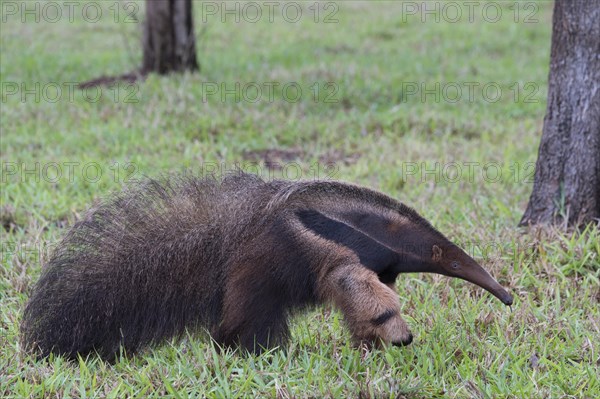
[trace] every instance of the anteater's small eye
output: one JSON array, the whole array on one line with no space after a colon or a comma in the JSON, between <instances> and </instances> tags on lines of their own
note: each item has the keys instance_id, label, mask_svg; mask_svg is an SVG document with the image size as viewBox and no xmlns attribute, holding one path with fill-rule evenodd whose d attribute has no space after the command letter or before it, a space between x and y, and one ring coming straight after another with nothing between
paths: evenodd
<instances>
[{"instance_id":1,"label":"anteater's small eye","mask_svg":"<svg viewBox=\"0 0 600 399\"><path fill-rule=\"evenodd\" d=\"M461 266L460 265L457 261L453 261L451 264L451 266L453 269L457 269Z\"/></svg>"}]
</instances>

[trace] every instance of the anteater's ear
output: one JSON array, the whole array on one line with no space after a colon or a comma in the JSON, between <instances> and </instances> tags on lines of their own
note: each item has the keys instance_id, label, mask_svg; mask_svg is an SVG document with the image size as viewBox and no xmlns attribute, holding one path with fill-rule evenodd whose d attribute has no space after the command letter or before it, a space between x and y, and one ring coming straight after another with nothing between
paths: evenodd
<instances>
[{"instance_id":1,"label":"anteater's ear","mask_svg":"<svg viewBox=\"0 0 600 399\"><path fill-rule=\"evenodd\" d=\"M300 210L295 213L302 224L313 233L322 238L326 239L351 250L359 257L361 264L378 274L398 261L400 255L367 234L341 221L333 219L315 210Z\"/></svg>"},{"instance_id":2,"label":"anteater's ear","mask_svg":"<svg viewBox=\"0 0 600 399\"><path fill-rule=\"evenodd\" d=\"M439 246L435 245L433 245L432 250L432 257L433 261L437 262L441 260L442 256L442 250Z\"/></svg>"}]
</instances>

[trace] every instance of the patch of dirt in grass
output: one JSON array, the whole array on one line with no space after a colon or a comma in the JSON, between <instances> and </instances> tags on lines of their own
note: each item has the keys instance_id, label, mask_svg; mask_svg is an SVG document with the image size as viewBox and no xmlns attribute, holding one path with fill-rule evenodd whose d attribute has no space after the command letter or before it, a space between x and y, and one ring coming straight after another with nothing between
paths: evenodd
<instances>
[{"instance_id":1,"label":"patch of dirt in grass","mask_svg":"<svg viewBox=\"0 0 600 399\"><path fill-rule=\"evenodd\" d=\"M285 164L292 162L305 162L310 155L306 150L296 147L290 148L274 148L246 151L243 154L243 159L247 161L264 163L265 166L271 170L279 170L283 168ZM351 165L356 163L361 156L357 153L347 153L339 149L332 149L318 156L319 163L326 165L342 164L346 166Z\"/></svg>"},{"instance_id":2,"label":"patch of dirt in grass","mask_svg":"<svg viewBox=\"0 0 600 399\"><path fill-rule=\"evenodd\" d=\"M271 149L266 149L246 151L243 154L243 159L246 161L263 163L269 170L281 170L285 164L292 162L300 162L304 158L305 152L299 148L290 148L286 149L270 148Z\"/></svg>"},{"instance_id":3,"label":"patch of dirt in grass","mask_svg":"<svg viewBox=\"0 0 600 399\"><path fill-rule=\"evenodd\" d=\"M80 83L78 86L79 89L85 89L93 87L102 86L109 86L113 84L121 82L126 83L134 83L139 80L139 81L143 81L148 74L140 71L132 71L134 72L126 73L121 75L113 76L103 76Z\"/></svg>"},{"instance_id":4,"label":"patch of dirt in grass","mask_svg":"<svg viewBox=\"0 0 600 399\"><path fill-rule=\"evenodd\" d=\"M12 229L16 229L19 225L17 221L17 213L15 208L12 205L8 204L0 206L0 222L4 230L8 232Z\"/></svg>"},{"instance_id":5,"label":"patch of dirt in grass","mask_svg":"<svg viewBox=\"0 0 600 399\"><path fill-rule=\"evenodd\" d=\"M319 161L324 164L342 164L346 166L352 165L356 163L360 158L360 154L356 153L347 153L341 150L337 149L332 149L327 152L319 157Z\"/></svg>"}]
</instances>

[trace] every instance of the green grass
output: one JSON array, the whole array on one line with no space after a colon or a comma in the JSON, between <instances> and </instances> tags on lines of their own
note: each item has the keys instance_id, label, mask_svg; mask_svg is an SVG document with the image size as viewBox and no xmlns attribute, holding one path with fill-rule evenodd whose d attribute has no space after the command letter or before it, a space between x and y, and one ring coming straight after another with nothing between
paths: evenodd
<instances>
[{"instance_id":1,"label":"green grass","mask_svg":"<svg viewBox=\"0 0 600 399\"><path fill-rule=\"evenodd\" d=\"M503 18L495 23L486 22L478 5L472 24L464 17L459 23L410 16L398 2L338 2L337 24L314 23L311 15L291 24L277 14L273 23L221 23L216 15L203 24L201 2L195 5L201 73L164 77L153 76L137 86L103 90L99 102L87 101L77 89L72 102L65 93L55 102L29 94L21 101L20 85L52 89L50 83L79 82L97 77L131 71L139 62L139 23L114 23L111 15L92 25L77 14L72 23L66 17L53 24L10 16L1 24L2 136L1 222L2 264L0 271L0 396L17 398L192 397L229 398L261 397L469 398L600 398L600 232L596 226L579 233L549 228L526 231L515 227L527 204L545 109L551 25L551 2L523 3L516 24L513 3L502 3ZM200 173L212 167L253 169L257 163L266 175L265 159L287 165L269 172L275 177L329 177L363 184L387 193L414 207L437 227L475 256L517 299L511 311L476 286L434 275L404 275L397 280L403 311L416 339L410 347L368 351L353 349L339 313L325 306L294 318L292 339L286 347L254 357L216 349L202 332L148 350L110 365L92 357L72 364L54 356L46 361L34 361L23 354L17 340L23 306L50 248L93 201L115 190L132 178L188 168ZM297 83L304 93L297 102L284 101L278 89L274 101L250 102L205 95L207 84L225 84L230 88L236 83ZM463 87L463 98L453 103L454 91L436 101L433 93L424 99L406 92L414 84L435 88L436 81L445 88ZM480 89L488 83L503 90L497 102L484 101ZM466 81L479 83L472 102L467 97ZM11 82L18 84L19 94L8 95ZM325 96L335 89L334 102L325 102ZM522 22L534 10L535 23ZM135 102L124 101L133 90ZM314 83L321 89L315 102Z\"/></svg>"}]
</instances>

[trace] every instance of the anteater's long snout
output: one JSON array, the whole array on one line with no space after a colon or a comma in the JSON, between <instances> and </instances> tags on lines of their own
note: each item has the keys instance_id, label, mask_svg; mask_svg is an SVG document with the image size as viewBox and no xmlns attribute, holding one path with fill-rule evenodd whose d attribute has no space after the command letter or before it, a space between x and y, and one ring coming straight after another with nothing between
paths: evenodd
<instances>
[{"instance_id":1,"label":"anteater's long snout","mask_svg":"<svg viewBox=\"0 0 600 399\"><path fill-rule=\"evenodd\" d=\"M513 304L513 298L511 294L510 294L498 284L496 283L498 287L494 289L486 288L486 290L487 290L499 299L506 305L509 306Z\"/></svg>"},{"instance_id":2,"label":"anteater's long snout","mask_svg":"<svg viewBox=\"0 0 600 399\"><path fill-rule=\"evenodd\" d=\"M483 288L492 294L500 300L506 305L509 306L513 304L513 297L484 269L481 266L477 265L469 269L464 275L459 277L464 279Z\"/></svg>"}]
</instances>

